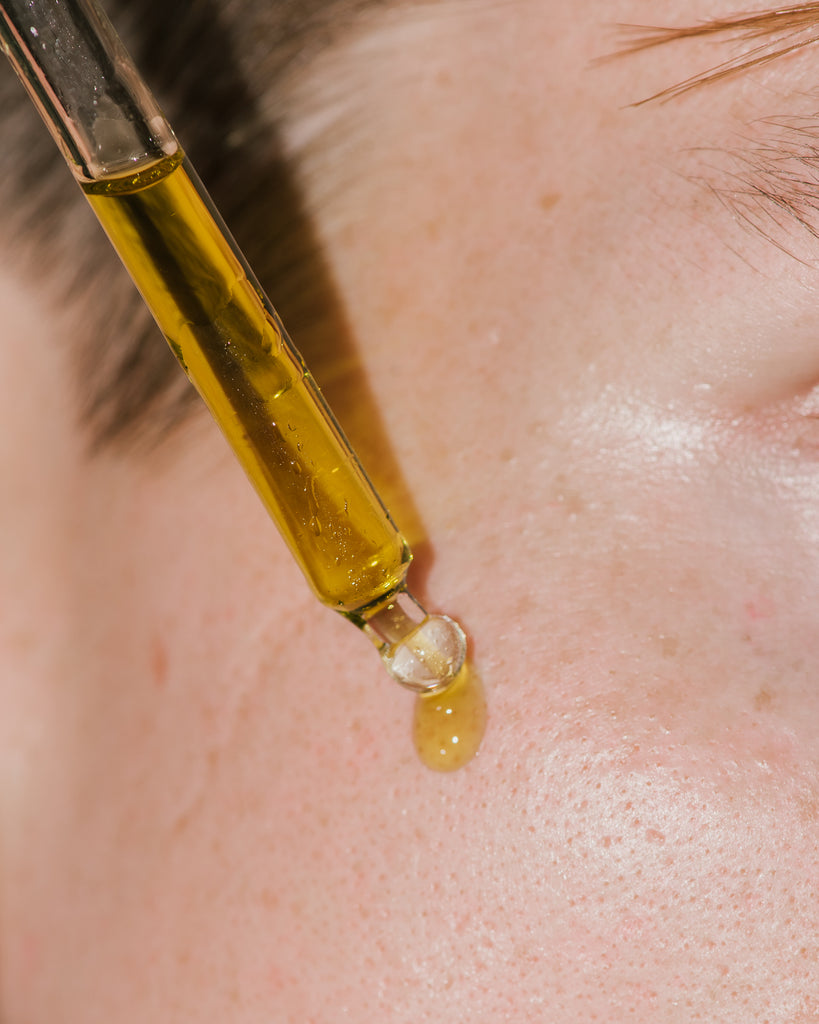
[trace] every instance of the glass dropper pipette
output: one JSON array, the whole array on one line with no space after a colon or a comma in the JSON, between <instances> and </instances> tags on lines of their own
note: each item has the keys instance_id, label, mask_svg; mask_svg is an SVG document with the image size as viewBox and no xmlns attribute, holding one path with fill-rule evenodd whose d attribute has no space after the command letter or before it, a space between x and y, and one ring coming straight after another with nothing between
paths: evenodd
<instances>
[{"instance_id":1,"label":"glass dropper pipette","mask_svg":"<svg viewBox=\"0 0 819 1024\"><path fill-rule=\"evenodd\" d=\"M466 641L460 626L447 616L429 615L405 587L411 554L270 304L222 221L107 18L91 0L0 0L0 35L3 46L118 253L181 364L215 418L320 600L360 627L376 645L391 676L418 693L432 693L447 687L465 661Z\"/></svg>"}]
</instances>

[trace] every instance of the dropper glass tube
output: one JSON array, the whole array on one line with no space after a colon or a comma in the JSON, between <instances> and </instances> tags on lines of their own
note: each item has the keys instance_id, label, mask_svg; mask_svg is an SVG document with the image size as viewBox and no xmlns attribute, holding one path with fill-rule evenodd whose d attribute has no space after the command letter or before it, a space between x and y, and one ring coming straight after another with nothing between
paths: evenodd
<instances>
[{"instance_id":1,"label":"dropper glass tube","mask_svg":"<svg viewBox=\"0 0 819 1024\"><path fill-rule=\"evenodd\" d=\"M0 41L113 244L181 364L215 418L320 600L360 627L375 644L389 673L406 687L425 694L442 690L454 679L465 661L466 641L460 626L447 616L429 615L405 588L411 554L282 325L105 15L89 0L0 0Z\"/></svg>"}]
</instances>

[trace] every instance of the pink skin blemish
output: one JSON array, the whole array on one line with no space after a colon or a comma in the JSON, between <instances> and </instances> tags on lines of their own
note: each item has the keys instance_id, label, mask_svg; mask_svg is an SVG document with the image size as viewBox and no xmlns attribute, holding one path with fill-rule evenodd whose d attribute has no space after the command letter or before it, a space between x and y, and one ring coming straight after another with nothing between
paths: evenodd
<instances>
[{"instance_id":1,"label":"pink skin blemish","mask_svg":"<svg viewBox=\"0 0 819 1024\"><path fill-rule=\"evenodd\" d=\"M772 600L765 595L760 595L756 598L745 602L744 607L747 617L752 621L758 621L772 618L775 613L775 606Z\"/></svg>"}]
</instances>

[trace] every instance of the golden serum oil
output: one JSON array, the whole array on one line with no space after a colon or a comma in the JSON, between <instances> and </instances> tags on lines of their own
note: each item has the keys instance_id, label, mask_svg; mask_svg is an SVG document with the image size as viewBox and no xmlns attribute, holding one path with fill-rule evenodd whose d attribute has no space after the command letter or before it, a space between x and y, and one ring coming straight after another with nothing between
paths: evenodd
<instances>
[{"instance_id":1,"label":"golden serum oil","mask_svg":"<svg viewBox=\"0 0 819 1024\"><path fill-rule=\"evenodd\" d=\"M85 194L184 369L219 424L320 600L355 620L357 611L379 602L403 586L410 558L409 548L383 506L279 320L203 193L181 151L137 173L83 184Z\"/></svg>"},{"instance_id":2,"label":"golden serum oil","mask_svg":"<svg viewBox=\"0 0 819 1024\"><path fill-rule=\"evenodd\" d=\"M430 769L442 772L455 771L467 764L478 753L487 725L487 711L483 685L474 667L467 660L447 688L438 693L416 697L413 725L413 739L416 750L422 762Z\"/></svg>"}]
</instances>

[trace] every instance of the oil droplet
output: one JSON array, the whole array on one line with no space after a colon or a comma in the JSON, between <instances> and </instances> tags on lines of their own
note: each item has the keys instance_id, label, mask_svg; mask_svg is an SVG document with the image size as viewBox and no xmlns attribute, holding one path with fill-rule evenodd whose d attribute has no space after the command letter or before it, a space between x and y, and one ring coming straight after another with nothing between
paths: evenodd
<instances>
[{"instance_id":1,"label":"oil droplet","mask_svg":"<svg viewBox=\"0 0 819 1024\"><path fill-rule=\"evenodd\" d=\"M470 761L478 751L485 731L487 716L483 687L479 677L470 663L466 662L450 686L437 694L417 697L413 726L413 738L419 758L430 769L444 772L455 771Z\"/></svg>"}]
</instances>

